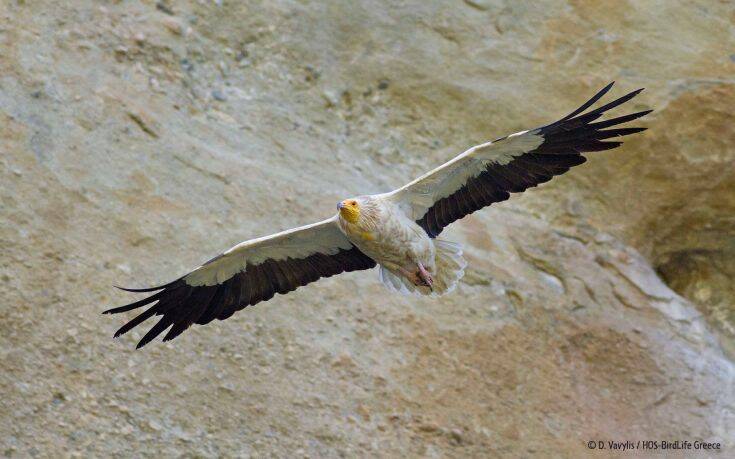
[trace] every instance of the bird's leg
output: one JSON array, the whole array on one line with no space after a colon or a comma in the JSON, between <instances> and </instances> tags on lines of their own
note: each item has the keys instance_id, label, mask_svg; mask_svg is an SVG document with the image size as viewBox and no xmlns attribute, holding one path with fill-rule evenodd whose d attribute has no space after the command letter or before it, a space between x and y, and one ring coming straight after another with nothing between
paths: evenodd
<instances>
[{"instance_id":1,"label":"bird's leg","mask_svg":"<svg viewBox=\"0 0 735 459\"><path fill-rule=\"evenodd\" d=\"M418 262L418 271L416 275L422 280L423 285L428 286L433 292L433 278L429 272L425 269L421 262Z\"/></svg>"},{"instance_id":2,"label":"bird's leg","mask_svg":"<svg viewBox=\"0 0 735 459\"><path fill-rule=\"evenodd\" d=\"M429 272L425 269L421 262L417 263L418 271L411 271L401 266L398 267L398 269L402 275L415 285L429 287L433 291L432 284L433 286L433 279Z\"/></svg>"},{"instance_id":3,"label":"bird's leg","mask_svg":"<svg viewBox=\"0 0 735 459\"><path fill-rule=\"evenodd\" d=\"M424 285L423 281L418 274L418 272L413 272L400 266L398 268L402 275L415 285L420 286Z\"/></svg>"}]
</instances>

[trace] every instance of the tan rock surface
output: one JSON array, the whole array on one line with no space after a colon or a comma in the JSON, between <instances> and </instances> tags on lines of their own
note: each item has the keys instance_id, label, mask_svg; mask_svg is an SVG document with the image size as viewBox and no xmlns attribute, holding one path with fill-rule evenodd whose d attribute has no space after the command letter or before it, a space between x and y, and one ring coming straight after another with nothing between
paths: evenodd
<instances>
[{"instance_id":1,"label":"tan rock surface","mask_svg":"<svg viewBox=\"0 0 735 459\"><path fill-rule=\"evenodd\" d=\"M732 111L735 101L735 9L730 2L511 1L403 2L245 2L193 1L63 2L10 0L0 3L0 184L0 451L7 456L266 456L581 457L589 440L703 439L723 442L722 458L735 448L735 289L735 132ZM470 268L457 293L433 301L386 295L372 271L324 280L206 327L195 327L173 342L133 351L136 333L114 342L110 336L124 319L99 315L103 308L130 300L111 284L138 286L169 280L234 243L328 215L341 197L393 188L477 142L557 119L613 78L620 83L615 93L646 86L634 109L656 108L646 121L651 130L546 185L460 221L446 235L466 244Z\"/></svg>"}]
</instances>

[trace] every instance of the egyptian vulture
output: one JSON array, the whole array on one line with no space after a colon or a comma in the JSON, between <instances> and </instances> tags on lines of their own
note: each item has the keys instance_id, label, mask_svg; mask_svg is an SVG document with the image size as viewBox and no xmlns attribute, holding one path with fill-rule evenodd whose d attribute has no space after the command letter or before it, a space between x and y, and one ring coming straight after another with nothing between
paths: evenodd
<instances>
[{"instance_id":1,"label":"egyptian vulture","mask_svg":"<svg viewBox=\"0 0 735 459\"><path fill-rule=\"evenodd\" d=\"M118 337L153 316L162 316L139 342L137 348L142 347L171 326L163 341L175 338L193 324L206 324L215 319L224 320L247 306L271 299L276 293L285 294L322 277L379 266L379 278L389 290L424 295L441 295L453 290L463 275L466 264L460 245L437 237L447 225L488 205L507 200L511 193L524 191L585 162L583 153L607 150L620 146L622 142L606 140L640 132L646 128L619 126L648 114L649 110L596 122L605 112L631 100L642 88L598 108L585 112L611 89L611 83L579 108L556 122L534 129L520 132L472 147L451 160L400 188L384 194L361 196L341 201L334 216L323 221L240 243L185 275L167 284L143 289L122 289L133 292L156 292L146 298L104 313L121 313L150 305L146 310L128 322L114 334Z\"/></svg>"}]
</instances>

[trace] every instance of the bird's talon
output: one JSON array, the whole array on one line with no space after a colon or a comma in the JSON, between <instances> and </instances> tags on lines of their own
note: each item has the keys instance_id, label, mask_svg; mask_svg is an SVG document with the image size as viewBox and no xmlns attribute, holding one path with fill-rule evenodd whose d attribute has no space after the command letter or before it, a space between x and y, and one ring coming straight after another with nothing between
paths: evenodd
<instances>
[{"instance_id":1,"label":"bird's talon","mask_svg":"<svg viewBox=\"0 0 735 459\"><path fill-rule=\"evenodd\" d=\"M430 274L427 273L423 274L419 271L417 271L414 275L420 285L431 287L433 283L433 279Z\"/></svg>"},{"instance_id":2,"label":"bird's talon","mask_svg":"<svg viewBox=\"0 0 735 459\"><path fill-rule=\"evenodd\" d=\"M418 265L418 270L414 275L421 281L420 285L428 287L433 292L433 278L431 275L424 267L420 262Z\"/></svg>"}]
</instances>

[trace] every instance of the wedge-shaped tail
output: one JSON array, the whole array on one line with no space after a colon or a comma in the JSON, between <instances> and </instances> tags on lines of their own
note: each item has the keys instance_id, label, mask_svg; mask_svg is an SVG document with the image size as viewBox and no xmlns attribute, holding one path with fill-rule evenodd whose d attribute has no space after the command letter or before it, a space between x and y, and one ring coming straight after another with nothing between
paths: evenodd
<instances>
[{"instance_id":1,"label":"wedge-shaped tail","mask_svg":"<svg viewBox=\"0 0 735 459\"><path fill-rule=\"evenodd\" d=\"M432 274L434 282L431 289L424 286L416 286L409 280L392 272L381 265L379 271L379 278L386 288L392 291L404 294L437 295L442 295L453 291L464 274L464 270L467 264L463 256L461 244L437 238L434 242L436 251L436 272Z\"/></svg>"}]
</instances>

